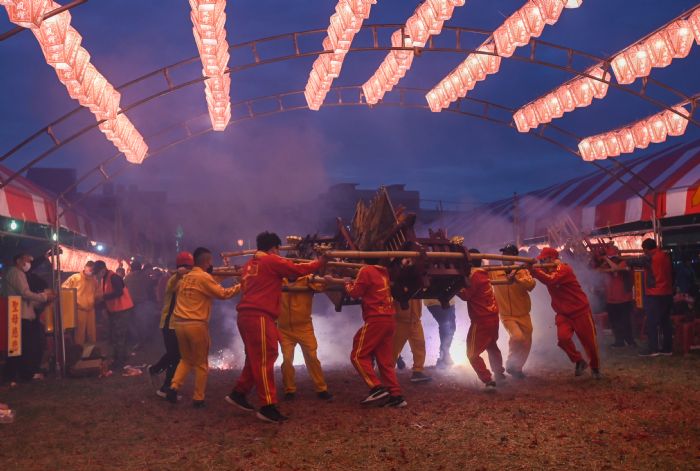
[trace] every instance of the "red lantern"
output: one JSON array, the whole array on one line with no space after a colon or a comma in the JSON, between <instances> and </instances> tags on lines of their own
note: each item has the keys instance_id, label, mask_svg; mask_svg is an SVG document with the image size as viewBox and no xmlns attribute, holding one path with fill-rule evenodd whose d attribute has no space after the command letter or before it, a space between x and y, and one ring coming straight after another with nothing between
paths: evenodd
<instances>
[{"instance_id":1,"label":"red lantern","mask_svg":"<svg viewBox=\"0 0 700 471\"><path fill-rule=\"evenodd\" d=\"M587 161L591 161L595 160L595 150L591 143L591 138L585 138L580 141L578 145L579 151L581 155L583 160Z\"/></svg>"},{"instance_id":2,"label":"red lantern","mask_svg":"<svg viewBox=\"0 0 700 471\"><path fill-rule=\"evenodd\" d=\"M568 84L560 86L555 92L564 113L573 111L576 107L576 101L571 89Z\"/></svg>"},{"instance_id":3,"label":"red lantern","mask_svg":"<svg viewBox=\"0 0 700 471\"><path fill-rule=\"evenodd\" d=\"M442 102L439 97L438 93L434 89L426 94L426 99L430 108L432 112L440 112L442 109ZM363 88L364 90L364 85Z\"/></svg>"},{"instance_id":4,"label":"red lantern","mask_svg":"<svg viewBox=\"0 0 700 471\"><path fill-rule=\"evenodd\" d=\"M552 116L547 103L544 99L540 99L534 102L534 107L535 111L538 121L542 124L551 122Z\"/></svg>"},{"instance_id":5,"label":"red lantern","mask_svg":"<svg viewBox=\"0 0 700 471\"><path fill-rule=\"evenodd\" d=\"M607 157L615 157L620 155L621 151L621 146L618 140L617 132L609 132L602 135L601 138L605 144L606 152Z\"/></svg>"},{"instance_id":6,"label":"red lantern","mask_svg":"<svg viewBox=\"0 0 700 471\"><path fill-rule=\"evenodd\" d=\"M530 38L530 34L524 18L521 16L520 11L517 11L507 19L504 24L508 30L511 41L517 46L523 46L529 43Z\"/></svg>"},{"instance_id":7,"label":"red lantern","mask_svg":"<svg viewBox=\"0 0 700 471\"><path fill-rule=\"evenodd\" d=\"M483 44L476 50L478 51L485 52L489 54L475 54L482 66L487 75L490 74L494 74L498 72L500 67L501 60L500 56L495 55L495 46L492 44Z\"/></svg>"},{"instance_id":8,"label":"red lantern","mask_svg":"<svg viewBox=\"0 0 700 471\"><path fill-rule=\"evenodd\" d=\"M666 123L664 119L663 113L659 113L650 117L646 121L647 128L649 128L650 142L655 143L660 143L665 141L667 137L667 130Z\"/></svg>"},{"instance_id":9,"label":"red lantern","mask_svg":"<svg viewBox=\"0 0 700 471\"><path fill-rule=\"evenodd\" d=\"M604 139L599 135L592 137L590 141L592 146L594 150L593 154L595 158L599 160L606 159L608 156L606 147Z\"/></svg>"},{"instance_id":10,"label":"red lantern","mask_svg":"<svg viewBox=\"0 0 700 471\"><path fill-rule=\"evenodd\" d=\"M554 119L562 117L564 113L564 111L558 98L556 94L550 93L544 97L544 101L546 102L552 117Z\"/></svg>"},{"instance_id":11,"label":"red lantern","mask_svg":"<svg viewBox=\"0 0 700 471\"><path fill-rule=\"evenodd\" d=\"M617 82L622 85L626 84L630 84L634 82L636 78L635 72L628 60L627 56L624 51L612 59L611 64Z\"/></svg>"},{"instance_id":12,"label":"red lantern","mask_svg":"<svg viewBox=\"0 0 700 471\"><path fill-rule=\"evenodd\" d=\"M545 23L551 25L555 24L558 20L565 6L566 0L531 0L533 4L537 6L540 10L544 18Z\"/></svg>"},{"instance_id":13,"label":"red lantern","mask_svg":"<svg viewBox=\"0 0 700 471\"><path fill-rule=\"evenodd\" d=\"M586 107L590 105L592 101L593 97L593 87L591 83L590 84L591 80L586 77L574 81L569 84L569 87L575 99L576 107Z\"/></svg>"},{"instance_id":14,"label":"red lantern","mask_svg":"<svg viewBox=\"0 0 700 471\"><path fill-rule=\"evenodd\" d=\"M502 25L494 31L493 36L494 43L495 43L498 55L502 57L511 57L515 51L516 47L510 36L508 29L505 25Z\"/></svg>"},{"instance_id":15,"label":"red lantern","mask_svg":"<svg viewBox=\"0 0 700 471\"><path fill-rule=\"evenodd\" d=\"M650 142L650 134L649 129L645 120L642 120L632 125L632 132L634 137L635 145L638 149L643 149L647 148Z\"/></svg>"},{"instance_id":16,"label":"red lantern","mask_svg":"<svg viewBox=\"0 0 700 471\"><path fill-rule=\"evenodd\" d=\"M700 7L691 14L688 21L695 37L696 43L700 45Z\"/></svg>"},{"instance_id":17,"label":"red lantern","mask_svg":"<svg viewBox=\"0 0 700 471\"><path fill-rule=\"evenodd\" d=\"M514 113L513 118L516 128L518 132L525 133L529 131L530 127L528 126L527 119L522 108Z\"/></svg>"},{"instance_id":18,"label":"red lantern","mask_svg":"<svg viewBox=\"0 0 700 471\"><path fill-rule=\"evenodd\" d=\"M679 136L684 134L688 123L687 117L691 114L682 106L677 106L672 108L675 112L668 110L662 113L666 124L667 132L668 136ZM680 113L683 116L680 116L674 112Z\"/></svg>"},{"instance_id":19,"label":"red lantern","mask_svg":"<svg viewBox=\"0 0 700 471\"><path fill-rule=\"evenodd\" d=\"M539 37L545 27L545 23L543 14L539 7L535 5L532 1L528 1L521 7L520 12L521 15L524 19L531 37Z\"/></svg>"},{"instance_id":20,"label":"red lantern","mask_svg":"<svg viewBox=\"0 0 700 471\"><path fill-rule=\"evenodd\" d=\"M417 15L413 15L406 21L406 32L410 37L413 44L417 47L424 47L430 35L428 26L421 17Z\"/></svg>"},{"instance_id":21,"label":"red lantern","mask_svg":"<svg viewBox=\"0 0 700 471\"><path fill-rule=\"evenodd\" d=\"M660 68L668 66L673 60L673 53L669 45L667 34L662 31L656 33L646 40L645 44L650 53L653 66L654 67Z\"/></svg>"},{"instance_id":22,"label":"red lantern","mask_svg":"<svg viewBox=\"0 0 700 471\"><path fill-rule=\"evenodd\" d=\"M645 77L650 74L652 66L650 52L644 44L630 46L625 53L630 64L637 78Z\"/></svg>"},{"instance_id":23,"label":"red lantern","mask_svg":"<svg viewBox=\"0 0 700 471\"><path fill-rule=\"evenodd\" d=\"M39 27L43 19L43 14L61 6L50 0L16 0L6 4L9 20L13 23L26 28L33 29Z\"/></svg>"},{"instance_id":24,"label":"red lantern","mask_svg":"<svg viewBox=\"0 0 700 471\"><path fill-rule=\"evenodd\" d=\"M673 53L673 58L686 58L691 49L694 37L693 31L689 22L684 20L677 20L670 24L664 29L664 33L667 35L670 48Z\"/></svg>"},{"instance_id":25,"label":"red lantern","mask_svg":"<svg viewBox=\"0 0 700 471\"><path fill-rule=\"evenodd\" d=\"M609 82L611 78L610 73L604 72L603 67L597 66L588 70L586 74L601 80L597 80L585 77L588 81L589 85L592 86L594 98L601 99L605 97L607 93L609 84L605 82Z\"/></svg>"},{"instance_id":26,"label":"red lantern","mask_svg":"<svg viewBox=\"0 0 700 471\"><path fill-rule=\"evenodd\" d=\"M533 129L539 126L540 123L537 116L534 104L529 104L523 108L523 110L528 126Z\"/></svg>"},{"instance_id":27,"label":"red lantern","mask_svg":"<svg viewBox=\"0 0 700 471\"><path fill-rule=\"evenodd\" d=\"M617 139L620 146L620 153L632 153L635 148L635 141L633 133L631 128L627 127L617 130Z\"/></svg>"}]
</instances>

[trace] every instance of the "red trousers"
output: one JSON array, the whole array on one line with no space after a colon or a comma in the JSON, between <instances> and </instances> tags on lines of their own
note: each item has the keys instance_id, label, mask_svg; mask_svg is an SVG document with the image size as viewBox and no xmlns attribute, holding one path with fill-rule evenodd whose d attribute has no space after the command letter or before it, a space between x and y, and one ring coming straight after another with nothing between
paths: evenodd
<instances>
[{"instance_id":1,"label":"red trousers","mask_svg":"<svg viewBox=\"0 0 700 471\"><path fill-rule=\"evenodd\" d=\"M502 355L497 344L499 329L499 321L486 323L471 322L467 337L467 356L470 363L480 380L485 383L492 381L492 375L481 356L484 351L487 352L491 369L496 373L503 374L504 370L503 365Z\"/></svg>"},{"instance_id":2,"label":"red trousers","mask_svg":"<svg viewBox=\"0 0 700 471\"><path fill-rule=\"evenodd\" d=\"M277 403L274 373L274 365L278 355L279 334L275 323L267 314L249 311L244 314L239 313L237 325L244 344L245 356L245 363L241 374L234 388L238 393L247 394L255 387L258 395L260 405L268 405Z\"/></svg>"},{"instance_id":3,"label":"red trousers","mask_svg":"<svg viewBox=\"0 0 700 471\"><path fill-rule=\"evenodd\" d=\"M584 314L580 314L572 318L561 314L556 314L555 321L557 327L558 345L568 356L573 363L577 362L583 359L581 353L577 350L572 338L574 333L576 334L588 356L591 368L595 369L599 368L599 358L596 331L591 312Z\"/></svg>"},{"instance_id":4,"label":"red trousers","mask_svg":"<svg viewBox=\"0 0 700 471\"><path fill-rule=\"evenodd\" d=\"M370 389L382 385L375 372L373 364L375 358L382 380L392 396L401 395L401 390L395 373L395 361L393 353L393 340L395 329L395 321L392 317L387 319L373 320L365 323L355 335L353 341L353 348L351 354L352 363Z\"/></svg>"}]
</instances>

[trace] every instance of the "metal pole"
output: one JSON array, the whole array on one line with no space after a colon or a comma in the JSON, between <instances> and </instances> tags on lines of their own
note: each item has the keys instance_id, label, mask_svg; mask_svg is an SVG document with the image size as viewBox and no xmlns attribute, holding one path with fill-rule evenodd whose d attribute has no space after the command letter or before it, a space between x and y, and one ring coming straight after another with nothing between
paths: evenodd
<instances>
[{"instance_id":1,"label":"metal pole","mask_svg":"<svg viewBox=\"0 0 700 471\"><path fill-rule=\"evenodd\" d=\"M54 291L56 295L54 302L54 338L56 354L57 370L63 379L66 373L65 364L65 339L64 337L61 306L61 275L60 252L60 228L59 205L58 197L55 202L55 222L54 226L55 234L55 240L53 246L55 260L54 275Z\"/></svg>"}]
</instances>

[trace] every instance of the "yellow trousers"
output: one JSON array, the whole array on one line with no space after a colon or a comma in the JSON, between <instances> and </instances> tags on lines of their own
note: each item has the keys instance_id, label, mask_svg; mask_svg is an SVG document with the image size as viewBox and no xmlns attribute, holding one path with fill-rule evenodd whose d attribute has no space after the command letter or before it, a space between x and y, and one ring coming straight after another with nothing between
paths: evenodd
<instances>
[{"instance_id":1,"label":"yellow trousers","mask_svg":"<svg viewBox=\"0 0 700 471\"><path fill-rule=\"evenodd\" d=\"M424 333L421 321L419 319L412 322L405 322L397 321L394 336L394 360L396 361L407 341L408 341L413 358L413 365L412 370L416 372L423 371L426 355L426 349Z\"/></svg>"},{"instance_id":2,"label":"yellow trousers","mask_svg":"<svg viewBox=\"0 0 700 471\"><path fill-rule=\"evenodd\" d=\"M530 315L525 315L521 316L511 316L502 318L502 323L509 335L509 351L508 358L506 362L506 368L517 371L521 371L530 353L532 342L532 335L533 329Z\"/></svg>"},{"instance_id":3,"label":"yellow trousers","mask_svg":"<svg viewBox=\"0 0 700 471\"><path fill-rule=\"evenodd\" d=\"M283 360L281 368L285 393L292 393L296 391L295 377L295 370L293 364L295 348L297 344L300 345L308 373L314 384L316 392L322 392L327 390L327 385L324 379L320 361L317 356L317 343L312 322L307 325L295 326L289 329L278 328Z\"/></svg>"},{"instance_id":4,"label":"yellow trousers","mask_svg":"<svg viewBox=\"0 0 700 471\"><path fill-rule=\"evenodd\" d=\"M84 345L86 342L92 344L96 344L96 332L95 313L94 309L88 310L78 309L76 311L76 323L74 331L74 340L77 345Z\"/></svg>"},{"instance_id":5,"label":"yellow trousers","mask_svg":"<svg viewBox=\"0 0 700 471\"><path fill-rule=\"evenodd\" d=\"M194 369L195 379L193 400L198 401L204 400L205 394L208 371L208 357L210 342L208 324L205 322L193 321L195 322L175 322L175 331L177 338L181 357L171 383L171 388L177 390L181 388L188 375L190 370Z\"/></svg>"}]
</instances>

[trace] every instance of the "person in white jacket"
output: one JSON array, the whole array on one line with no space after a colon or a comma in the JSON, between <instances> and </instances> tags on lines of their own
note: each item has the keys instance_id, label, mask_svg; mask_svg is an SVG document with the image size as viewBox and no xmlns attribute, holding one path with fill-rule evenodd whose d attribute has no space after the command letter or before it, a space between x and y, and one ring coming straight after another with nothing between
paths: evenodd
<instances>
[{"instance_id":1,"label":"person in white jacket","mask_svg":"<svg viewBox=\"0 0 700 471\"><path fill-rule=\"evenodd\" d=\"M4 380L13 383L18 379L26 380L37 379L41 377L39 370L41 359L41 350L43 329L34 309L36 305L52 301L55 297L49 290L39 293L32 292L29 287L26 274L31 268L33 257L25 252L13 257L14 265L8 269L4 279L4 296L18 296L22 297L21 319L22 356L8 358L3 375Z\"/></svg>"}]
</instances>

